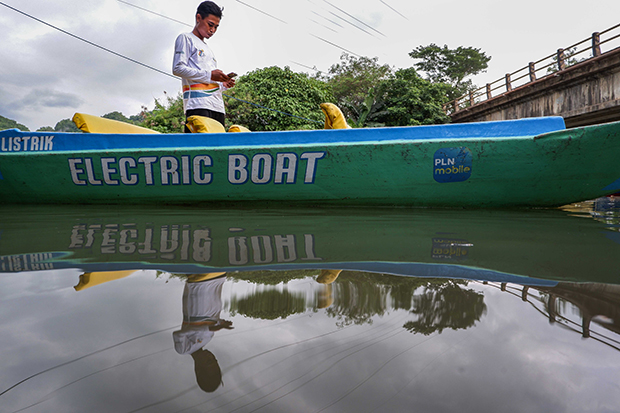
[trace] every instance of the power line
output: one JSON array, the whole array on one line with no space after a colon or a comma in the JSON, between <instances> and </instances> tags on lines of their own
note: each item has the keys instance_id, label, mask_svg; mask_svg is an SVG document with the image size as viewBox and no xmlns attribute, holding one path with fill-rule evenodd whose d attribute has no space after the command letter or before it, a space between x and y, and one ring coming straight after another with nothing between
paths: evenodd
<instances>
[{"instance_id":1,"label":"power line","mask_svg":"<svg viewBox=\"0 0 620 413\"><path fill-rule=\"evenodd\" d=\"M354 19L360 23L374 31L379 34L385 37L386 37L384 34L369 25L358 19L352 15L343 10L326 0L323 1L335 8L341 12Z\"/></svg>"},{"instance_id":2,"label":"power line","mask_svg":"<svg viewBox=\"0 0 620 413\"><path fill-rule=\"evenodd\" d=\"M312 13L332 23L333 24L342 28L344 28L343 26L336 22L321 15L314 11L312 11Z\"/></svg>"},{"instance_id":3,"label":"power line","mask_svg":"<svg viewBox=\"0 0 620 413\"><path fill-rule=\"evenodd\" d=\"M287 24L289 23L276 17L257 8L241 1L240 0L236 0L237 2L242 4L248 7L265 15L281 22L285 24Z\"/></svg>"},{"instance_id":4,"label":"power line","mask_svg":"<svg viewBox=\"0 0 620 413\"><path fill-rule=\"evenodd\" d=\"M330 11L328 11L329 13L347 23L357 29L371 36L377 38L373 34L362 28L350 21Z\"/></svg>"},{"instance_id":5,"label":"power line","mask_svg":"<svg viewBox=\"0 0 620 413\"><path fill-rule=\"evenodd\" d=\"M410 20L407 17L394 8L388 4L383 0L380 0L381 4L382 3L396 13L407 20Z\"/></svg>"},{"instance_id":6,"label":"power line","mask_svg":"<svg viewBox=\"0 0 620 413\"><path fill-rule=\"evenodd\" d=\"M344 51L360 58L362 57L362 56L346 49L336 44L317 36L312 34L312 36L322 41L340 49Z\"/></svg>"},{"instance_id":7,"label":"power line","mask_svg":"<svg viewBox=\"0 0 620 413\"><path fill-rule=\"evenodd\" d=\"M380 0L381 4L382 3L396 13L407 20L409 20L406 16L387 3L384 0Z\"/></svg>"},{"instance_id":8,"label":"power line","mask_svg":"<svg viewBox=\"0 0 620 413\"><path fill-rule=\"evenodd\" d=\"M178 77L149 65L143 63L102 46L76 35L44 21L8 5L1 1L0 4L10 9L34 20L45 25L81 41L129 61L164 75L180 80ZM323 122L298 116L285 112L274 109L252 102L247 101L227 94L222 94L226 97L264 109L311 122L322 124Z\"/></svg>"},{"instance_id":9,"label":"power line","mask_svg":"<svg viewBox=\"0 0 620 413\"><path fill-rule=\"evenodd\" d=\"M327 29L335 33L337 33L337 31L330 27L328 27L328 26L318 22L315 20L310 18L309 20L314 23Z\"/></svg>"},{"instance_id":10,"label":"power line","mask_svg":"<svg viewBox=\"0 0 620 413\"><path fill-rule=\"evenodd\" d=\"M62 367L108 350L139 339L170 330L176 328L174 327L168 328L156 331L132 338L107 347L98 350L84 355L69 361L60 364L46 369L32 375L16 383L10 387L0 393L0 396L5 395L4 394L23 383L33 378L48 372L55 369ZM0 4L5 4L0 2Z\"/></svg>"},{"instance_id":11,"label":"power line","mask_svg":"<svg viewBox=\"0 0 620 413\"><path fill-rule=\"evenodd\" d=\"M0 4L10 9L34 20L45 25L61 32L74 38L82 41L88 44L127 60L165 75L173 78L178 79L177 77L171 74L158 69L121 54L92 42L81 37L73 34L58 27L44 21L33 16L8 5L0 1Z\"/></svg>"},{"instance_id":12,"label":"power line","mask_svg":"<svg viewBox=\"0 0 620 413\"><path fill-rule=\"evenodd\" d=\"M128 2L122 0L118 0L119 2L136 8L144 11L164 18L181 24L190 27L194 27L191 25L186 23L169 17L164 15L147 9Z\"/></svg>"},{"instance_id":13,"label":"power line","mask_svg":"<svg viewBox=\"0 0 620 413\"><path fill-rule=\"evenodd\" d=\"M315 67L317 66L311 67L291 60L290 62L297 65L301 66L314 71L319 72L319 70Z\"/></svg>"}]
</instances>

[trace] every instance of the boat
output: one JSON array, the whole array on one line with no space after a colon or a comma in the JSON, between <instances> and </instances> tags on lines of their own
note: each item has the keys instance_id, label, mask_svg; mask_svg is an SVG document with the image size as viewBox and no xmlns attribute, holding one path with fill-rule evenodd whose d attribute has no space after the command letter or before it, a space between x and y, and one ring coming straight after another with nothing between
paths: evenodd
<instances>
[{"instance_id":1,"label":"boat","mask_svg":"<svg viewBox=\"0 0 620 413\"><path fill-rule=\"evenodd\" d=\"M560 116L507 121L421 126L354 129L350 128L275 132L201 133L183 134L23 132L13 129L0 132L0 203L89 204L223 204L388 205L435 207L498 208L521 207L554 207L620 192L620 122L570 129L566 129Z\"/></svg>"},{"instance_id":2,"label":"boat","mask_svg":"<svg viewBox=\"0 0 620 413\"><path fill-rule=\"evenodd\" d=\"M620 284L620 269L617 258L620 254L619 215L610 216L610 211L620 211L620 202L602 197L594 208L505 210L489 209L403 208L350 207L220 208L199 208L194 206L0 205L0 273L19 273L24 271L57 272L72 268L88 274L92 285L94 278L117 279L138 270L154 270L177 274L202 274L267 271L340 270L432 278L452 278L546 286L569 282Z\"/></svg>"}]
</instances>

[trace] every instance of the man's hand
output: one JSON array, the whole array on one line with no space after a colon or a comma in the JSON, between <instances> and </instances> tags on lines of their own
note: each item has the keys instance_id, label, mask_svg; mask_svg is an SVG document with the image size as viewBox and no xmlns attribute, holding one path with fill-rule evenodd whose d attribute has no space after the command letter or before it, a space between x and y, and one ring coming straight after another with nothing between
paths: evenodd
<instances>
[{"instance_id":1,"label":"man's hand","mask_svg":"<svg viewBox=\"0 0 620 413\"><path fill-rule=\"evenodd\" d=\"M211 79L212 81L221 82L227 82L231 80L229 76L227 75L222 71L218 69L211 71Z\"/></svg>"},{"instance_id":2,"label":"man's hand","mask_svg":"<svg viewBox=\"0 0 620 413\"><path fill-rule=\"evenodd\" d=\"M235 79L232 79L231 77L231 79L223 83L226 88L229 89L235 86Z\"/></svg>"},{"instance_id":3,"label":"man's hand","mask_svg":"<svg viewBox=\"0 0 620 413\"><path fill-rule=\"evenodd\" d=\"M209 326L209 330L212 331L218 331L223 328L231 330L231 329L235 329L232 326L232 321L224 320L217 320L219 321L215 324L217 325Z\"/></svg>"}]
</instances>

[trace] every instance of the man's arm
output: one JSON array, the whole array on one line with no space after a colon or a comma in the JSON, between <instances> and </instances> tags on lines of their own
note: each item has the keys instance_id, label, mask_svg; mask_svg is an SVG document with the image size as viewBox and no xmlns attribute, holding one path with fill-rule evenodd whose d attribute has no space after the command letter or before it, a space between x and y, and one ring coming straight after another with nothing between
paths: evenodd
<instances>
[{"instance_id":1,"label":"man's arm","mask_svg":"<svg viewBox=\"0 0 620 413\"><path fill-rule=\"evenodd\" d=\"M226 74L218 69L212 71L196 69L189 66L188 63L190 47L191 46L189 41L185 36L181 35L177 37L175 44L175 52L173 62L173 74L194 83L200 83L225 82L231 79Z\"/></svg>"}]
</instances>

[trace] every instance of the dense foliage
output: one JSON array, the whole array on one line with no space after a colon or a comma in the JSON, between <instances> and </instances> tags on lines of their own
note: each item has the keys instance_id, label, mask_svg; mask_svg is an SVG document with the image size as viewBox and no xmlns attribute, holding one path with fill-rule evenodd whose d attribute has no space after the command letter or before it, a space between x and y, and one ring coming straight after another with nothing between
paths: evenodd
<instances>
[{"instance_id":1,"label":"dense foliage","mask_svg":"<svg viewBox=\"0 0 620 413\"><path fill-rule=\"evenodd\" d=\"M155 106L153 110L148 112L144 106L141 115L144 119L141 126L155 130L162 133L179 133L183 132L185 118L184 114L182 97L180 93L175 97L173 98L166 94L166 102L162 103L157 99L155 99Z\"/></svg>"},{"instance_id":2,"label":"dense foliage","mask_svg":"<svg viewBox=\"0 0 620 413\"><path fill-rule=\"evenodd\" d=\"M392 73L392 68L388 65L380 65L377 58L361 57L357 58L344 53L341 57L341 62L331 66L324 78L332 89L336 104L340 107L347 118L351 120L354 125L359 127L364 126L370 112L376 112L377 108L373 108L374 98L373 89L382 81L388 78Z\"/></svg>"},{"instance_id":3,"label":"dense foliage","mask_svg":"<svg viewBox=\"0 0 620 413\"><path fill-rule=\"evenodd\" d=\"M102 116L104 118L128 123L133 124L141 124L144 120L144 115L142 111L140 114L131 116L128 119L122 112L114 111L109 113Z\"/></svg>"},{"instance_id":4,"label":"dense foliage","mask_svg":"<svg viewBox=\"0 0 620 413\"><path fill-rule=\"evenodd\" d=\"M413 68L399 70L391 77L378 85L376 95L381 109L372 120L388 126L423 125L449 123L449 118L442 109L442 105L451 89L449 85L442 83L433 83L420 77Z\"/></svg>"},{"instance_id":5,"label":"dense foliage","mask_svg":"<svg viewBox=\"0 0 620 413\"><path fill-rule=\"evenodd\" d=\"M468 77L485 71L491 58L479 49L471 47L459 47L455 49L449 49L446 45L440 47L433 43L427 46L419 46L408 54L409 56L420 61L414 65L417 69L426 73L427 79L434 83L446 83L452 86L454 90L451 94L450 99L455 98L475 88L471 80L464 80Z\"/></svg>"},{"instance_id":6,"label":"dense foliage","mask_svg":"<svg viewBox=\"0 0 620 413\"><path fill-rule=\"evenodd\" d=\"M81 132L79 128L77 128L77 127L73 121L69 119L63 119L56 124L54 128L54 131L61 132Z\"/></svg>"},{"instance_id":7,"label":"dense foliage","mask_svg":"<svg viewBox=\"0 0 620 413\"><path fill-rule=\"evenodd\" d=\"M0 116L0 130L10 129L14 129L14 128L18 129L22 131L29 131L29 130L25 125L17 123L16 121Z\"/></svg>"},{"instance_id":8,"label":"dense foliage","mask_svg":"<svg viewBox=\"0 0 620 413\"><path fill-rule=\"evenodd\" d=\"M371 59L363 57L357 58L344 54L341 58L341 63L330 67L327 83L332 86L337 103L353 127L395 126L446 123L450 120L442 110L442 103L448 100L453 89L449 84L439 82L435 83L421 78L413 67L394 72L388 65L380 65L377 58Z\"/></svg>"},{"instance_id":9,"label":"dense foliage","mask_svg":"<svg viewBox=\"0 0 620 413\"><path fill-rule=\"evenodd\" d=\"M328 85L320 80L310 77L304 73L295 73L287 67L283 69L275 66L262 69L258 69L240 77L235 87L226 91L227 119L231 124L239 124L245 126L254 131L296 130L303 129L314 129L323 127L324 117L320 109L320 104L324 102L333 102L333 96ZM259 107L246 102L251 102L266 108ZM280 112L285 112L295 116L289 116Z\"/></svg>"}]
</instances>

